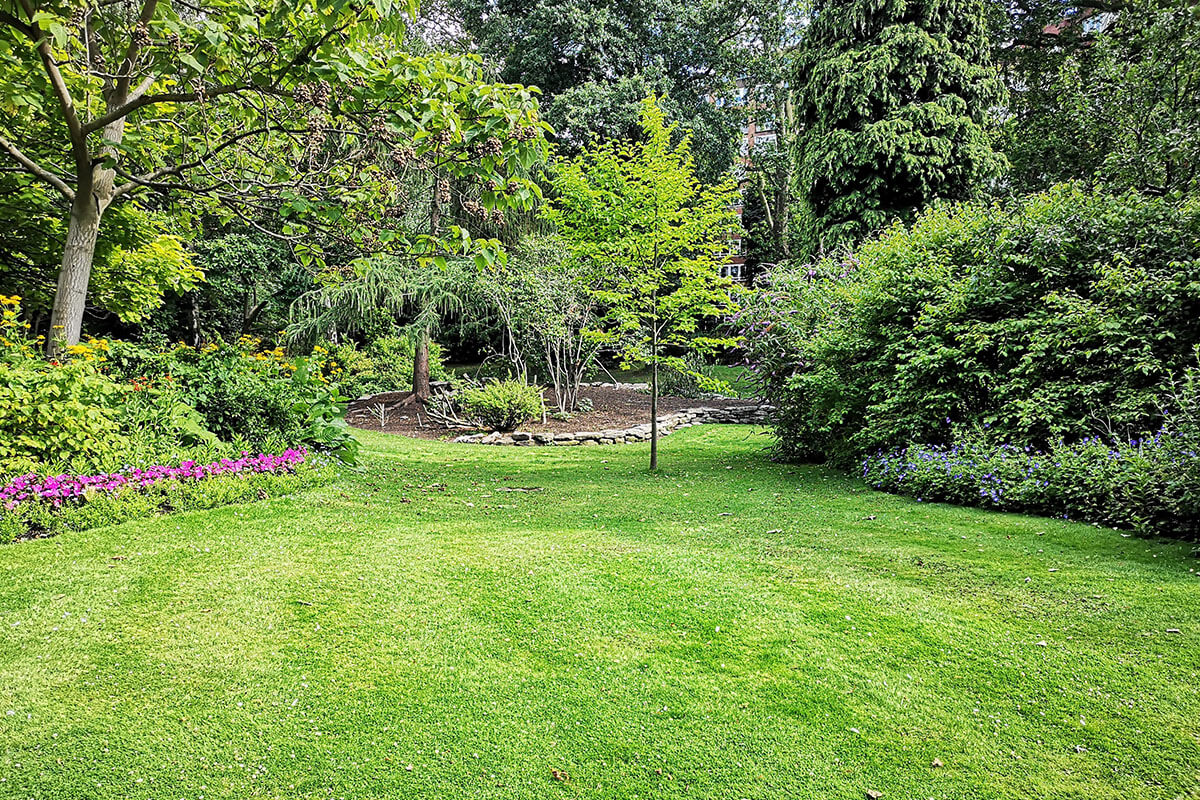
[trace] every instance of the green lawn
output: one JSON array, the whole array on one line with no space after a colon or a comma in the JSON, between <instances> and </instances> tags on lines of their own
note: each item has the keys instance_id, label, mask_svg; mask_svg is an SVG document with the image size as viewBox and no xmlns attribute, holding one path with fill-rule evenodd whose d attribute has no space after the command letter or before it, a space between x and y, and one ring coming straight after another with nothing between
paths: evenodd
<instances>
[{"instance_id":1,"label":"green lawn","mask_svg":"<svg viewBox=\"0 0 1200 800\"><path fill-rule=\"evenodd\" d=\"M929 505L864 490L863 484L823 470L772 464L763 455L766 439L750 428L706 426L664 440L662 473L647 474L645 446L539 449L458 446L365 434L368 470L299 496L124 525L0 548L0 797L27 798L764 798L929 798L1191 798L1200 785L1200 569L1188 546L1133 538L1083 525Z\"/></svg>"}]
</instances>

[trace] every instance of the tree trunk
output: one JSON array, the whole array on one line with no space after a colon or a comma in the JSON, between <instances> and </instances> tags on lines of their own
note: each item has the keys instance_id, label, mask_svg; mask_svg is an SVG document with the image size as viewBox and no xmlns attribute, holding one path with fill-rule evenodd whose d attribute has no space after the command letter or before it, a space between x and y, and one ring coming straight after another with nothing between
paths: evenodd
<instances>
[{"instance_id":1,"label":"tree trunk","mask_svg":"<svg viewBox=\"0 0 1200 800\"><path fill-rule=\"evenodd\" d=\"M51 319L51 328L46 343L47 353L52 357L60 355L63 348L79 343L94 254L102 216L114 198L115 169L105 166L102 159L91 159L90 173L85 167L86 161L80 162L78 175ZM100 154L116 159L119 155L117 149L123 138L125 122L121 118L103 128L104 145ZM109 108L125 103L126 94L122 93L109 99ZM86 150L86 144L78 144L77 150Z\"/></svg>"},{"instance_id":2,"label":"tree trunk","mask_svg":"<svg viewBox=\"0 0 1200 800\"><path fill-rule=\"evenodd\" d=\"M651 391L651 436L650 471L656 471L658 464L658 376L658 332L656 324L652 334L652 346L651 350L652 358Z\"/></svg>"},{"instance_id":3,"label":"tree trunk","mask_svg":"<svg viewBox=\"0 0 1200 800\"><path fill-rule=\"evenodd\" d=\"M419 332L414 349L413 382L413 393L416 399L423 402L429 399L431 395L430 380L429 347L430 334L428 329L423 329Z\"/></svg>"},{"instance_id":4,"label":"tree trunk","mask_svg":"<svg viewBox=\"0 0 1200 800\"><path fill-rule=\"evenodd\" d=\"M59 356L66 347L79 343L88 288L101 217L92 196L80 194L73 202L51 319L51 327L47 340L47 352L51 357Z\"/></svg>"},{"instance_id":5,"label":"tree trunk","mask_svg":"<svg viewBox=\"0 0 1200 800\"><path fill-rule=\"evenodd\" d=\"M199 295L199 291L193 291L189 293L190 306L189 309L189 319L190 337L192 346L199 348L201 341Z\"/></svg>"}]
</instances>

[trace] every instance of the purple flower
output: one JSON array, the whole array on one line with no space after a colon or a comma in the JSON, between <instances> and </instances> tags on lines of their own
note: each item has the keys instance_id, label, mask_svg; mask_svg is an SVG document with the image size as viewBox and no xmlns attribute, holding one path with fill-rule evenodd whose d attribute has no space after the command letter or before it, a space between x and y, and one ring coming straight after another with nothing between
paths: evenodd
<instances>
[{"instance_id":1,"label":"purple flower","mask_svg":"<svg viewBox=\"0 0 1200 800\"><path fill-rule=\"evenodd\" d=\"M155 465L143 468L131 468L126 472L91 475L76 475L62 474L40 478L34 472L19 476L0 488L0 500L7 511L15 511L20 505L42 501L58 509L66 501L84 497L89 494L116 494L127 488L146 489L167 482L195 481L221 475L291 472L307 458L307 451L302 449L289 449L278 455L264 454L253 456L244 451L238 459L225 458L206 465L199 465L190 460L181 462L177 467Z\"/></svg>"}]
</instances>

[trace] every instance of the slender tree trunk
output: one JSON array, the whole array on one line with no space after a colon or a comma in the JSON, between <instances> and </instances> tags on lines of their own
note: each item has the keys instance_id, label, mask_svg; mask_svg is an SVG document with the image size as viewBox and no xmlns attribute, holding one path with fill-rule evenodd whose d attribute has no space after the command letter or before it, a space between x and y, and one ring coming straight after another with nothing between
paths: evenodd
<instances>
[{"instance_id":1,"label":"slender tree trunk","mask_svg":"<svg viewBox=\"0 0 1200 800\"><path fill-rule=\"evenodd\" d=\"M51 319L51 329L47 338L47 353L52 356L59 356L64 348L79 343L88 288L101 217L101 213L91 194L78 194L73 202Z\"/></svg>"},{"instance_id":2,"label":"slender tree trunk","mask_svg":"<svg viewBox=\"0 0 1200 800\"><path fill-rule=\"evenodd\" d=\"M190 293L189 323L191 343L193 347L199 347L201 338L199 298L199 291L194 291ZM243 333L245 329L243 325Z\"/></svg>"},{"instance_id":3,"label":"slender tree trunk","mask_svg":"<svg viewBox=\"0 0 1200 800\"><path fill-rule=\"evenodd\" d=\"M429 351L430 332L427 327L419 332L414 348L413 385L413 394L418 401L426 401L431 397L430 376Z\"/></svg>"},{"instance_id":4,"label":"slender tree trunk","mask_svg":"<svg viewBox=\"0 0 1200 800\"><path fill-rule=\"evenodd\" d=\"M652 360L651 387L651 437L650 470L655 471L658 466L658 382L659 376L658 353L658 335L657 324L655 324L652 334L652 344L651 348Z\"/></svg>"}]
</instances>

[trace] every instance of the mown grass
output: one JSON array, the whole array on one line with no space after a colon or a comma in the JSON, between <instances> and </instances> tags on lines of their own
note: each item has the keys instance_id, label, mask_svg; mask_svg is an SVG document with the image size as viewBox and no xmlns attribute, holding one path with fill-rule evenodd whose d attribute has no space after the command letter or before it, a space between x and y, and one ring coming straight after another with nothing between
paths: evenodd
<instances>
[{"instance_id":1,"label":"mown grass","mask_svg":"<svg viewBox=\"0 0 1200 800\"><path fill-rule=\"evenodd\" d=\"M861 483L820 469L772 464L753 428L705 426L664 440L661 473L647 474L645 446L544 449L459 446L364 434L369 469L302 495L82 532L0 548L0 797L75 798L319 797L324 798L863 798L872 789L889 798L1177 798L1200 788L1200 567L1187 545L1134 538L1077 524L931 505L867 491Z\"/></svg>"}]
</instances>

